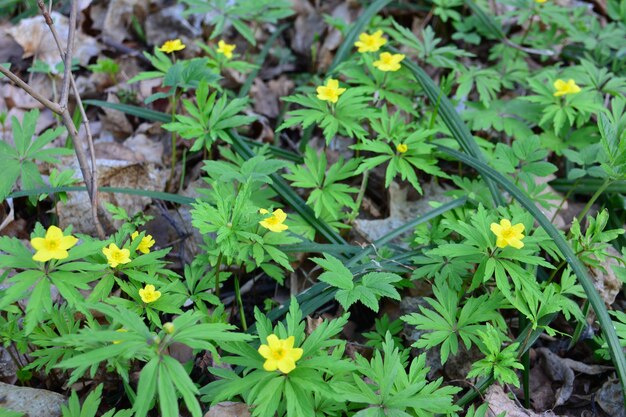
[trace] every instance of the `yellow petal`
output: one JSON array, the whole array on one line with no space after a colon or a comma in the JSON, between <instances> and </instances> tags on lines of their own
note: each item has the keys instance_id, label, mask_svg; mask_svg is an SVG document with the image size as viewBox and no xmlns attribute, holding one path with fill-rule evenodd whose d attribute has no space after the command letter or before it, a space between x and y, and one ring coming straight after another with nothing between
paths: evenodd
<instances>
[{"instance_id":1,"label":"yellow petal","mask_svg":"<svg viewBox=\"0 0 626 417\"><path fill-rule=\"evenodd\" d=\"M510 239L508 243L511 246L517 249L519 249L523 248L524 244L521 240L517 239Z\"/></svg>"},{"instance_id":2,"label":"yellow petal","mask_svg":"<svg viewBox=\"0 0 626 417\"><path fill-rule=\"evenodd\" d=\"M273 214L278 221L279 222L281 223L285 221L287 217L287 214L281 209L276 209L273 213Z\"/></svg>"},{"instance_id":3,"label":"yellow petal","mask_svg":"<svg viewBox=\"0 0 626 417\"><path fill-rule=\"evenodd\" d=\"M53 258L50 256L50 252L46 251L38 251L33 255L32 259L39 262L46 262Z\"/></svg>"},{"instance_id":4,"label":"yellow petal","mask_svg":"<svg viewBox=\"0 0 626 417\"><path fill-rule=\"evenodd\" d=\"M294 336L290 336L282 342L284 343L283 347L284 349L288 349L289 350L293 348L295 342L295 338Z\"/></svg>"},{"instance_id":5,"label":"yellow petal","mask_svg":"<svg viewBox=\"0 0 626 417\"><path fill-rule=\"evenodd\" d=\"M271 350L275 350L280 349L281 345L280 341L276 335L272 334L267 337L267 343L269 347Z\"/></svg>"},{"instance_id":6,"label":"yellow petal","mask_svg":"<svg viewBox=\"0 0 626 417\"><path fill-rule=\"evenodd\" d=\"M278 369L278 363L276 360L272 359L268 359L264 362L263 367L266 371L272 372Z\"/></svg>"},{"instance_id":7,"label":"yellow petal","mask_svg":"<svg viewBox=\"0 0 626 417\"><path fill-rule=\"evenodd\" d=\"M292 359L287 357L279 361L278 362L278 369L282 372L286 374L290 373L292 371L296 368L295 361Z\"/></svg>"},{"instance_id":8,"label":"yellow petal","mask_svg":"<svg viewBox=\"0 0 626 417\"><path fill-rule=\"evenodd\" d=\"M494 234L498 236L501 235L502 231L502 227L500 224L496 223L491 223L490 228L490 229Z\"/></svg>"},{"instance_id":9,"label":"yellow petal","mask_svg":"<svg viewBox=\"0 0 626 417\"><path fill-rule=\"evenodd\" d=\"M334 79L329 79L327 82L326 87L332 89L337 89L339 85L338 80Z\"/></svg>"},{"instance_id":10,"label":"yellow petal","mask_svg":"<svg viewBox=\"0 0 626 417\"><path fill-rule=\"evenodd\" d=\"M264 344L258 348L259 355L260 354L263 358L267 359L271 357L271 350L269 346Z\"/></svg>"},{"instance_id":11,"label":"yellow petal","mask_svg":"<svg viewBox=\"0 0 626 417\"><path fill-rule=\"evenodd\" d=\"M132 240L136 239L139 235L139 233L140 232L136 231L131 234L131 238Z\"/></svg>"},{"instance_id":12,"label":"yellow petal","mask_svg":"<svg viewBox=\"0 0 626 417\"><path fill-rule=\"evenodd\" d=\"M31 239L30 243L35 250L40 250L44 248L44 245L45 239L40 237L36 237L36 238Z\"/></svg>"},{"instance_id":13,"label":"yellow petal","mask_svg":"<svg viewBox=\"0 0 626 417\"><path fill-rule=\"evenodd\" d=\"M499 248L504 248L508 245L506 240L500 237L498 237L496 242L496 246Z\"/></svg>"},{"instance_id":14,"label":"yellow petal","mask_svg":"<svg viewBox=\"0 0 626 417\"><path fill-rule=\"evenodd\" d=\"M69 249L75 245L78 241L78 239L73 236L64 236L61 238L61 242L60 247L65 250Z\"/></svg>"},{"instance_id":15,"label":"yellow petal","mask_svg":"<svg viewBox=\"0 0 626 417\"><path fill-rule=\"evenodd\" d=\"M524 232L525 228L524 224L520 223L517 224L511 227L514 232L520 234L523 232Z\"/></svg>"},{"instance_id":16,"label":"yellow petal","mask_svg":"<svg viewBox=\"0 0 626 417\"><path fill-rule=\"evenodd\" d=\"M63 237L63 233L61 229L53 225L48 228L48 229L46 233L46 239L60 239Z\"/></svg>"},{"instance_id":17,"label":"yellow petal","mask_svg":"<svg viewBox=\"0 0 626 417\"><path fill-rule=\"evenodd\" d=\"M507 219L503 219L500 221L500 225L505 229L507 229L511 227L511 222Z\"/></svg>"},{"instance_id":18,"label":"yellow petal","mask_svg":"<svg viewBox=\"0 0 626 417\"><path fill-rule=\"evenodd\" d=\"M294 360L295 361L299 360L302 357L303 353L303 349L301 348L293 348L289 353L290 358Z\"/></svg>"}]
</instances>

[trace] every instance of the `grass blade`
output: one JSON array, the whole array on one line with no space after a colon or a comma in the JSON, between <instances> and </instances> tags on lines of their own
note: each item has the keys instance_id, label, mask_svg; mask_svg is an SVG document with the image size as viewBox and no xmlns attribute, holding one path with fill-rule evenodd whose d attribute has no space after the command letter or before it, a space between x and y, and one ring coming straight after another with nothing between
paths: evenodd
<instances>
[{"instance_id":1,"label":"grass blade","mask_svg":"<svg viewBox=\"0 0 626 417\"><path fill-rule=\"evenodd\" d=\"M523 206L529 212L552 239L576 275L579 282L583 288L600 324L602 332L608 344L610 354L622 387L622 392L626 403L626 360L613 323L604 304L587 272L586 268L580 261L566 240L552 224L548 218L536 207L533 201L526 196L522 190L515 186L513 182L486 164L471 156L443 146L436 146L440 151L479 171L482 175L496 182Z\"/></svg>"},{"instance_id":2,"label":"grass blade","mask_svg":"<svg viewBox=\"0 0 626 417\"><path fill-rule=\"evenodd\" d=\"M188 205L196 201L194 198L179 195L165 192L147 190L143 189L138 189L114 187L98 187L98 191L101 193L120 193L148 197L159 200L167 201L184 205ZM8 196L8 198L29 197L44 194L55 194L61 192L85 192L88 190L83 186L66 186L62 187L45 187L34 189L22 190L14 192Z\"/></svg>"},{"instance_id":3,"label":"grass blade","mask_svg":"<svg viewBox=\"0 0 626 417\"><path fill-rule=\"evenodd\" d=\"M433 104L439 102L438 111L446 125L465 152L484 163L484 156L481 151L468 128L459 116L450 101L441 91L427 73L414 63L408 60L404 60L403 63L412 73L414 77L422 87L428 97ZM496 205L500 205L504 204L504 200L500 192L497 187L489 178L484 178L489 188Z\"/></svg>"},{"instance_id":4,"label":"grass blade","mask_svg":"<svg viewBox=\"0 0 626 417\"><path fill-rule=\"evenodd\" d=\"M152 121L166 123L171 122L171 115L161 112L143 108L138 106L119 103L115 103L98 100L86 100L84 103L103 108L108 108L120 111L127 114L147 120ZM280 158L294 162L299 163L303 161L301 156L278 147L269 145L269 148L273 155ZM242 139L247 142L248 145L258 147L263 146L264 144L245 138Z\"/></svg>"}]
</instances>

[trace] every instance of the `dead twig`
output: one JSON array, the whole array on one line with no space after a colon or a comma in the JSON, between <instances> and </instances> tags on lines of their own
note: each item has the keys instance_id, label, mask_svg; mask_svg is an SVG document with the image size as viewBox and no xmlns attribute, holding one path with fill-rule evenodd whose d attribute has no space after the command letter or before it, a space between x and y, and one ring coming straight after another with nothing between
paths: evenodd
<instances>
[{"instance_id":1,"label":"dead twig","mask_svg":"<svg viewBox=\"0 0 626 417\"><path fill-rule=\"evenodd\" d=\"M72 0L69 22L68 36L65 51L50 14L50 9L46 9L43 0L38 0L38 4L45 21L49 28L61 56L64 61L64 74L59 104L60 108L66 115L62 114L62 119L74 143L74 147L82 174L88 189L91 205L91 212L95 227L100 238L104 238L105 234L97 214L101 211L98 199L97 177L95 151L89 122L71 70L74 43L77 23L78 7L78 0ZM90 155L91 165L90 170L81 140L67 108L69 97L69 89L71 85L79 112L80 111Z\"/></svg>"}]
</instances>

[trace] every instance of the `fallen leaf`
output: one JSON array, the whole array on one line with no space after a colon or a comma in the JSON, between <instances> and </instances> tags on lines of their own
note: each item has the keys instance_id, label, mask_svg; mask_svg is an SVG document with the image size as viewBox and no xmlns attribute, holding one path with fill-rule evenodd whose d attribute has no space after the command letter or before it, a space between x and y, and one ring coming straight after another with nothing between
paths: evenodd
<instances>
[{"instance_id":1,"label":"fallen leaf","mask_svg":"<svg viewBox=\"0 0 626 417\"><path fill-rule=\"evenodd\" d=\"M7 30L7 31L24 50L22 57L27 58L33 57L50 65L53 73L57 72L55 66L62 61L62 59L50 30L44 20L43 15L30 18L22 19L19 24ZM86 35L80 31L76 31L76 36L73 57L82 65L87 65L90 59L100 53L101 48L98 43L93 37ZM68 35L69 27L68 18L56 12L52 12L51 17L62 43L66 41Z\"/></svg>"},{"instance_id":2,"label":"fallen leaf","mask_svg":"<svg viewBox=\"0 0 626 417\"><path fill-rule=\"evenodd\" d=\"M209 411L203 417L250 417L251 415L247 405L243 403L233 402L221 402L211 407Z\"/></svg>"}]
</instances>

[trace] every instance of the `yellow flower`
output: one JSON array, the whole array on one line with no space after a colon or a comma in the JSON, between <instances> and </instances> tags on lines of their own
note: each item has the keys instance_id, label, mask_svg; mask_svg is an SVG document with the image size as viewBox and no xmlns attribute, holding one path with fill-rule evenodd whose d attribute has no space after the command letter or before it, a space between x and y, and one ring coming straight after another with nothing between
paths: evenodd
<instances>
[{"instance_id":1,"label":"yellow flower","mask_svg":"<svg viewBox=\"0 0 626 417\"><path fill-rule=\"evenodd\" d=\"M222 40L221 39L218 43L218 45L217 52L224 55L227 59L231 59L233 56L233 51L235 50L236 46L237 45L232 44L228 44Z\"/></svg>"},{"instance_id":2,"label":"yellow flower","mask_svg":"<svg viewBox=\"0 0 626 417\"><path fill-rule=\"evenodd\" d=\"M124 333L128 332L128 330L124 328L120 328L115 331L118 332ZM115 344L119 344L123 342L120 340L116 340L111 343Z\"/></svg>"},{"instance_id":3,"label":"yellow flower","mask_svg":"<svg viewBox=\"0 0 626 417\"><path fill-rule=\"evenodd\" d=\"M263 344L258 349L259 354L266 359L263 366L264 370L271 372L277 370L277 369L286 374L292 371L296 368L295 362L301 358L303 354L303 349L299 348L294 348L294 336L290 336L286 339L279 339L276 335L272 334L267 337L267 345Z\"/></svg>"},{"instance_id":4,"label":"yellow flower","mask_svg":"<svg viewBox=\"0 0 626 417\"><path fill-rule=\"evenodd\" d=\"M408 146L406 144L402 143L398 145L397 146L396 148L399 153L406 153L408 150Z\"/></svg>"},{"instance_id":5,"label":"yellow flower","mask_svg":"<svg viewBox=\"0 0 626 417\"><path fill-rule=\"evenodd\" d=\"M328 101L335 104L338 100L340 95L346 91L346 88L339 88L338 80L331 78L327 80L326 85L317 87L317 98L324 101Z\"/></svg>"},{"instance_id":6,"label":"yellow flower","mask_svg":"<svg viewBox=\"0 0 626 417\"><path fill-rule=\"evenodd\" d=\"M121 264L125 264L131 262L130 255L130 251L127 249L120 249L116 244L112 243L107 247L103 247L102 251L106 257L109 265L114 268Z\"/></svg>"},{"instance_id":7,"label":"yellow flower","mask_svg":"<svg viewBox=\"0 0 626 417\"><path fill-rule=\"evenodd\" d=\"M382 36L384 31L379 30L374 33L370 35L366 33L360 33L358 41L353 44L357 47L359 53L371 52L375 52L379 50L382 46L386 44L387 39Z\"/></svg>"},{"instance_id":8,"label":"yellow flower","mask_svg":"<svg viewBox=\"0 0 626 417\"><path fill-rule=\"evenodd\" d=\"M546 2L548 0L534 0L536 4L537 3L542 4Z\"/></svg>"},{"instance_id":9,"label":"yellow flower","mask_svg":"<svg viewBox=\"0 0 626 417\"><path fill-rule=\"evenodd\" d=\"M158 300L161 296L161 292L155 290L155 286L150 284L147 284L143 289L139 289L139 291L138 291L142 301L145 303L151 303Z\"/></svg>"},{"instance_id":10,"label":"yellow flower","mask_svg":"<svg viewBox=\"0 0 626 417\"><path fill-rule=\"evenodd\" d=\"M373 62L373 65L380 70L385 72L390 71L394 72L401 68L400 62L405 58L405 54L391 54L387 52L384 52L379 55L379 60Z\"/></svg>"},{"instance_id":11,"label":"yellow flower","mask_svg":"<svg viewBox=\"0 0 626 417\"><path fill-rule=\"evenodd\" d=\"M259 222L260 225L269 230L273 232L282 232L288 229L288 226L283 223L286 219L287 215L282 209L275 209L271 216ZM259 212L261 214L269 214L269 211L265 209L260 209Z\"/></svg>"},{"instance_id":12,"label":"yellow flower","mask_svg":"<svg viewBox=\"0 0 626 417\"><path fill-rule=\"evenodd\" d=\"M497 236L496 245L500 248L504 248L507 246L511 246L517 249L521 249L525 244L521 241L524 237L523 232L525 228L521 222L513 226L508 219L501 219L500 224L496 223L492 223L490 226L490 230Z\"/></svg>"},{"instance_id":13,"label":"yellow flower","mask_svg":"<svg viewBox=\"0 0 626 417\"><path fill-rule=\"evenodd\" d=\"M166 53L170 53L182 50L186 48L186 45L182 43L183 42L179 39L174 39L176 40L169 40L164 43L158 50Z\"/></svg>"},{"instance_id":14,"label":"yellow flower","mask_svg":"<svg viewBox=\"0 0 626 417\"><path fill-rule=\"evenodd\" d=\"M155 244L155 241L151 235L145 235L141 240L141 241L138 246L137 249L144 254L148 254L150 252L150 248ZM139 236L139 233L140 232L136 231L131 234L131 237L133 241Z\"/></svg>"},{"instance_id":15,"label":"yellow flower","mask_svg":"<svg viewBox=\"0 0 626 417\"><path fill-rule=\"evenodd\" d=\"M556 90L553 95L556 97L569 94L575 94L581 91L580 87L577 85L573 79L570 79L566 82L561 79L557 79L553 85Z\"/></svg>"},{"instance_id":16,"label":"yellow flower","mask_svg":"<svg viewBox=\"0 0 626 417\"><path fill-rule=\"evenodd\" d=\"M55 226L50 226L47 230L44 238L38 237L32 238L30 242L32 246L36 251L32 258L34 260L40 262L45 262L54 259L65 259L69 255L67 250L74 246L78 241L78 239L70 235L65 237L62 230Z\"/></svg>"}]
</instances>

